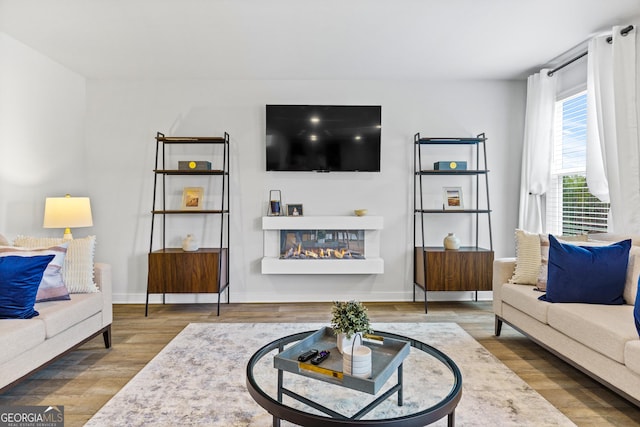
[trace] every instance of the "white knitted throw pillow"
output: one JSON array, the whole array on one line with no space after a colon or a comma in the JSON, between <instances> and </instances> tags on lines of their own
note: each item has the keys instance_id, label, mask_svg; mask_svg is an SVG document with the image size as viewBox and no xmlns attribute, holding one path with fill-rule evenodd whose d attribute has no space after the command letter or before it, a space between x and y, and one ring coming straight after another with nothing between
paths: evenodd
<instances>
[{"instance_id":1,"label":"white knitted throw pillow","mask_svg":"<svg viewBox=\"0 0 640 427\"><path fill-rule=\"evenodd\" d=\"M88 236L84 238L74 239L69 241L69 245L65 259L62 274L65 285L70 293L87 293L98 292L98 288L94 281L94 257L96 240L96 236ZM40 238L28 236L17 236L13 245L33 249L45 248L57 245L66 242L61 238Z\"/></svg>"},{"instance_id":2,"label":"white knitted throw pillow","mask_svg":"<svg viewBox=\"0 0 640 427\"><path fill-rule=\"evenodd\" d=\"M519 229L515 229L516 253L516 263L514 273L509 283L519 284L536 285L541 265L541 255L540 238L537 233L532 233Z\"/></svg>"}]
</instances>

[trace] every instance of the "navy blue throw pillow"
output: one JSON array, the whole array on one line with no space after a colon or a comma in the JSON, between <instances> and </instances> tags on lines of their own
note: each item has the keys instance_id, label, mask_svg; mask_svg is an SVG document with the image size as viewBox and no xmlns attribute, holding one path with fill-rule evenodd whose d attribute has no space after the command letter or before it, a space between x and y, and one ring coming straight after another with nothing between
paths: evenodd
<instances>
[{"instance_id":1,"label":"navy blue throw pillow","mask_svg":"<svg viewBox=\"0 0 640 427\"><path fill-rule=\"evenodd\" d=\"M624 304L623 295L631 240L629 239L606 246L581 246L560 243L554 236L549 235L550 243L548 263L548 277L546 294L538 298L542 301L568 303L587 303L617 305Z\"/></svg>"},{"instance_id":2,"label":"navy blue throw pillow","mask_svg":"<svg viewBox=\"0 0 640 427\"><path fill-rule=\"evenodd\" d=\"M634 308L634 314L635 324L638 331L640 337L640 277L639 279L639 284L635 301Z\"/></svg>"},{"instance_id":3,"label":"navy blue throw pillow","mask_svg":"<svg viewBox=\"0 0 640 427\"><path fill-rule=\"evenodd\" d=\"M0 257L0 319L29 319L39 314L34 308L37 291L45 270L50 261L54 258L54 255L43 255L30 257L14 256Z\"/></svg>"}]
</instances>

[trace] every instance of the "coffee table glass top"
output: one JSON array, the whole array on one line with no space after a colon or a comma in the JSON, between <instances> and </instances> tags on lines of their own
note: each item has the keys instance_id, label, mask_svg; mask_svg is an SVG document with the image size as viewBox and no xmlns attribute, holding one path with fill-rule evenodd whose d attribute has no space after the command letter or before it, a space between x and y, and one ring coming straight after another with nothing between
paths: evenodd
<instances>
[{"instance_id":1,"label":"coffee table glass top","mask_svg":"<svg viewBox=\"0 0 640 427\"><path fill-rule=\"evenodd\" d=\"M377 387L375 395L343 386L337 381L326 381L326 377L314 378L315 373L301 375L296 373L274 368L274 358L281 352L292 348L318 331L308 331L279 339L268 344L254 354L247 365L247 386L253 398L276 418L287 419L299 424L308 426L351 425L423 426L449 415L449 422L453 423L453 413L462 395L462 379L459 369L446 354L422 342L407 337L375 330L374 335L410 342L410 348L399 369L392 373L382 387ZM361 409L386 392L393 393L361 418L357 415ZM340 365L342 356L333 342L332 348L317 348L331 351L329 366ZM335 412L333 418L305 403L305 399L318 403ZM284 388L301 397L302 402L278 391L279 374ZM390 389L402 382L401 395ZM355 415L360 419L349 419Z\"/></svg>"}]
</instances>

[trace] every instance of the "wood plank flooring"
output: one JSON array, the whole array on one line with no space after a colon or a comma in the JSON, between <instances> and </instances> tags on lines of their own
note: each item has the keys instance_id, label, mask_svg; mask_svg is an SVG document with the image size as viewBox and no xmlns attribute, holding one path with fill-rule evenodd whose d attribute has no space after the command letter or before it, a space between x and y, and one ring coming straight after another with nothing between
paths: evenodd
<instances>
[{"instance_id":1,"label":"wood plank flooring","mask_svg":"<svg viewBox=\"0 0 640 427\"><path fill-rule=\"evenodd\" d=\"M208 304L186 305L151 305L148 317L144 317L144 305L114 305L113 348L105 351L101 336L33 375L15 387L0 395L0 405L65 405L66 427L81 426L114 395L177 334L190 322L326 322L330 321L330 303L308 303L266 304L231 304L222 306L220 318L215 316L215 306ZM500 360L579 426L640 426L640 408L633 405L505 325L501 338L493 336L494 319L490 302L468 302L430 303L429 314L425 314L423 303L399 302L366 303L372 322L456 322Z\"/></svg>"}]
</instances>

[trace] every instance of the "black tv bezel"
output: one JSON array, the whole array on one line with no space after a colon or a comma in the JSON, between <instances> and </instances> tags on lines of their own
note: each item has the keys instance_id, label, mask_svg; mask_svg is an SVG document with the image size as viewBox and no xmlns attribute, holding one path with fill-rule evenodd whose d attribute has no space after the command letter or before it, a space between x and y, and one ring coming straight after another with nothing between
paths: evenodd
<instances>
[{"instance_id":1,"label":"black tv bezel","mask_svg":"<svg viewBox=\"0 0 640 427\"><path fill-rule=\"evenodd\" d=\"M377 168L365 169L353 169L349 168L333 169L317 169L309 167L304 169L284 168L275 168L270 169L268 159L267 147L265 145L265 170L268 172L314 172L318 173L341 172L374 173L381 173L382 153L382 105L364 104L265 104L265 144L269 128L269 124L267 120L267 112L269 107L286 107L299 108L303 107L324 109L329 108L377 108L379 119L380 132L377 145L378 154L377 157Z\"/></svg>"}]
</instances>

